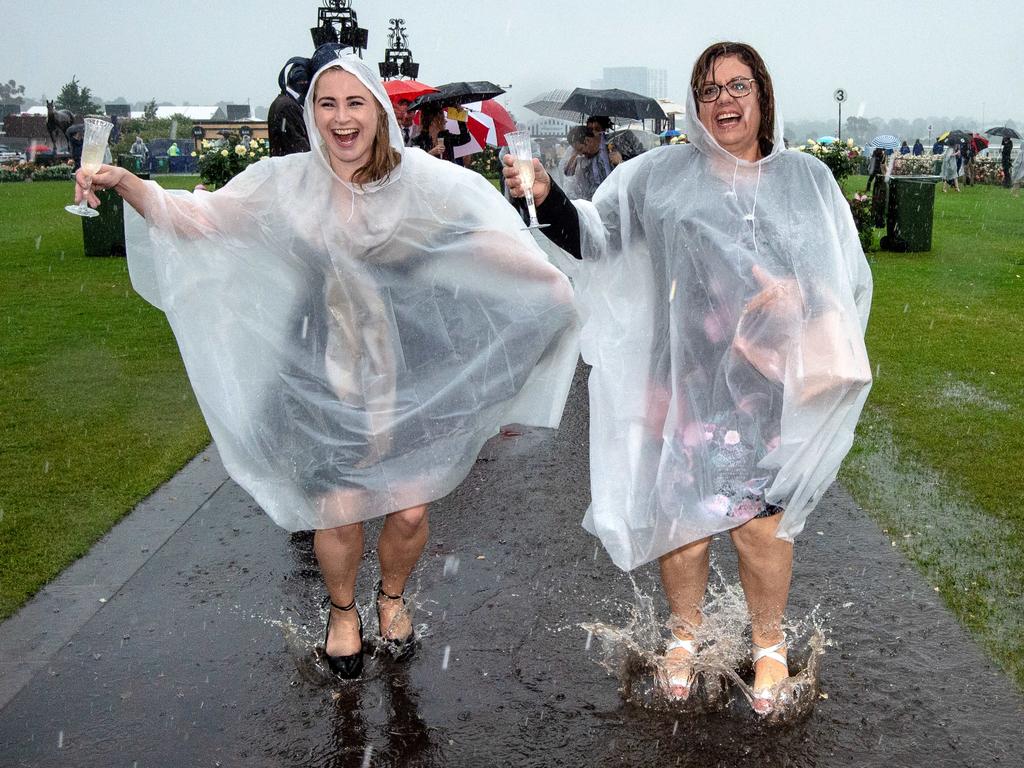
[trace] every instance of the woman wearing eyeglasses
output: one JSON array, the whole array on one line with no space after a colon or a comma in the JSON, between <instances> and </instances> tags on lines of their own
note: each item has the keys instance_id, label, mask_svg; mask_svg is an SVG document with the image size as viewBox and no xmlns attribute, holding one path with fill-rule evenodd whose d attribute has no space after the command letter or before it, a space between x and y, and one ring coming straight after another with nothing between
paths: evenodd
<instances>
[{"instance_id":1,"label":"woman wearing eyeglasses","mask_svg":"<svg viewBox=\"0 0 1024 768\"><path fill-rule=\"evenodd\" d=\"M615 169L590 202L568 200L540 168L533 189L546 234L578 260L567 265L587 320L583 330L584 357L594 366L590 379L592 502L583 525L600 538L615 563L627 571L657 558L670 612L670 637L659 665L667 695L685 700L694 684L712 535L728 530L738 554L740 575L751 619L754 680L749 696L756 712L769 714L786 698L788 669L783 625L792 568L793 540L833 479L848 449L871 379L863 338L871 295L871 279L847 202L826 165L806 154L784 150L781 118L777 116L771 78L761 56L748 45L730 42L711 45L694 64L686 114L688 145L661 147ZM523 192L514 166L503 170L514 195Z\"/></svg>"},{"instance_id":2,"label":"woman wearing eyeglasses","mask_svg":"<svg viewBox=\"0 0 1024 768\"><path fill-rule=\"evenodd\" d=\"M469 472L483 443L507 422L557 427L576 362L575 319L568 280L544 256L504 198L482 176L452 164L437 163L419 149L407 148L388 97L378 77L359 59L335 45L316 51L304 113L312 151L260 161L214 192L170 193L119 168L104 165L92 178L92 189L115 188L144 219L128 217L128 261L135 289L165 312L178 341L195 393L228 472L279 525L289 530L315 530L314 547L331 605L324 647L329 668L340 678L358 678L363 668L363 622L356 602L357 577L364 550L363 521L384 518L378 541L379 580L373 593L378 645L405 659L414 649L415 630L402 594L428 538L427 504L448 494ZM77 198L88 188L85 172L78 174Z\"/></svg>"}]
</instances>

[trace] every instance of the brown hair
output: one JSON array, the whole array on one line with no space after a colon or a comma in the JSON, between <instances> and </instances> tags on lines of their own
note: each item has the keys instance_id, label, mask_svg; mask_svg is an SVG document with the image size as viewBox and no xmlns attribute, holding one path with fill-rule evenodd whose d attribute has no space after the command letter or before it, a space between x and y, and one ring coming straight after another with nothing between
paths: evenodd
<instances>
[{"instance_id":1,"label":"brown hair","mask_svg":"<svg viewBox=\"0 0 1024 768\"><path fill-rule=\"evenodd\" d=\"M698 58L694 65L691 76L691 86L699 111L700 103L697 97L698 90L713 72L714 64L718 58L732 55L737 57L751 69L753 77L757 83L757 90L761 119L758 136L761 153L764 157L772 151L774 139L775 121L774 93L772 81L766 65L759 53L750 45L737 42L719 42L708 47Z\"/></svg>"},{"instance_id":2,"label":"brown hair","mask_svg":"<svg viewBox=\"0 0 1024 768\"><path fill-rule=\"evenodd\" d=\"M369 160L366 164L355 171L352 177L352 182L360 186L379 181L386 180L401 161L401 154L390 145L390 129L387 112L371 92L371 98L377 109L377 125ZM347 71L342 66L336 66L329 68ZM314 105L316 100L316 91L314 87ZM319 85L319 77L316 84Z\"/></svg>"}]
</instances>

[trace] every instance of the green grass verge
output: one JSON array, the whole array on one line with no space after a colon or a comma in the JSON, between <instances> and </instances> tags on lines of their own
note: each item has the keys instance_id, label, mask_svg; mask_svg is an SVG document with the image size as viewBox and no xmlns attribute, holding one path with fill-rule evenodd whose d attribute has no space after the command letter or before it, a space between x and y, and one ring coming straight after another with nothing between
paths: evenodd
<instances>
[{"instance_id":1,"label":"green grass verge","mask_svg":"<svg viewBox=\"0 0 1024 768\"><path fill-rule=\"evenodd\" d=\"M0 435L0 618L6 618L43 585L81 555L119 519L210 441L164 315L140 299L131 288L124 259L87 259L83 254L81 220L64 212L74 192L69 182L0 183ZM189 188L198 181L193 177L166 177L163 185Z\"/></svg>"},{"instance_id":2,"label":"green grass verge","mask_svg":"<svg viewBox=\"0 0 1024 768\"><path fill-rule=\"evenodd\" d=\"M1024 356L1021 352L1024 320L1024 199L1013 199L1005 188L976 185L959 193L936 191L932 252L907 254L873 251L868 255L874 278L874 298L866 341L876 376L855 446L839 477L860 504L872 514L943 595L948 605L1006 670L1024 687L1024 516ZM863 189L866 177L853 177L845 185L848 192Z\"/></svg>"}]
</instances>

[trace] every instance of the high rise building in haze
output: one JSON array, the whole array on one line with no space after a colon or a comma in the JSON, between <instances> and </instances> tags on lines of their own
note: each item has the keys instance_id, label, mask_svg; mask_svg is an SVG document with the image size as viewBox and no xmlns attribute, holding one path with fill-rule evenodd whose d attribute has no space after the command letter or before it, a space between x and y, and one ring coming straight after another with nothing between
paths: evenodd
<instances>
[{"instance_id":1,"label":"high rise building in haze","mask_svg":"<svg viewBox=\"0 0 1024 768\"><path fill-rule=\"evenodd\" d=\"M591 87L596 89L615 88L630 91L654 98L667 98L667 69L653 69L645 67L604 67L603 72L603 79L591 81Z\"/></svg>"}]
</instances>

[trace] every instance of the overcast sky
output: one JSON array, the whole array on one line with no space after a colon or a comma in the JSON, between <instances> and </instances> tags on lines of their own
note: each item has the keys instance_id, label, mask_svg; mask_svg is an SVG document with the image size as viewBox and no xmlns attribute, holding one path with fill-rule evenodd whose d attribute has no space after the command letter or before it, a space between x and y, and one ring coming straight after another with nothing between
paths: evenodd
<instances>
[{"instance_id":1,"label":"overcast sky","mask_svg":"<svg viewBox=\"0 0 1024 768\"><path fill-rule=\"evenodd\" d=\"M850 94L843 113L885 118L963 115L992 125L1024 116L1023 0L929 0L866 0L832 3L800 0L722 3L650 0L608 3L572 0L389 0L351 0L360 25L371 32L365 58L374 65L383 58L389 17L405 18L411 47L424 82L484 79L508 86L513 110L543 90L591 85L605 66L644 66L668 69L669 96L681 100L693 61L705 46L722 38L754 44L766 59L774 79L781 112L788 120L835 117L834 89L842 87ZM237 3L184 0L165 4L146 0L4 0L0 28L0 80L16 79L30 97L52 96L74 75L101 97L209 104L221 101L267 105L277 93L277 73L291 55L308 55L320 0L245 0ZM531 119L532 113L516 109L518 119Z\"/></svg>"}]
</instances>

